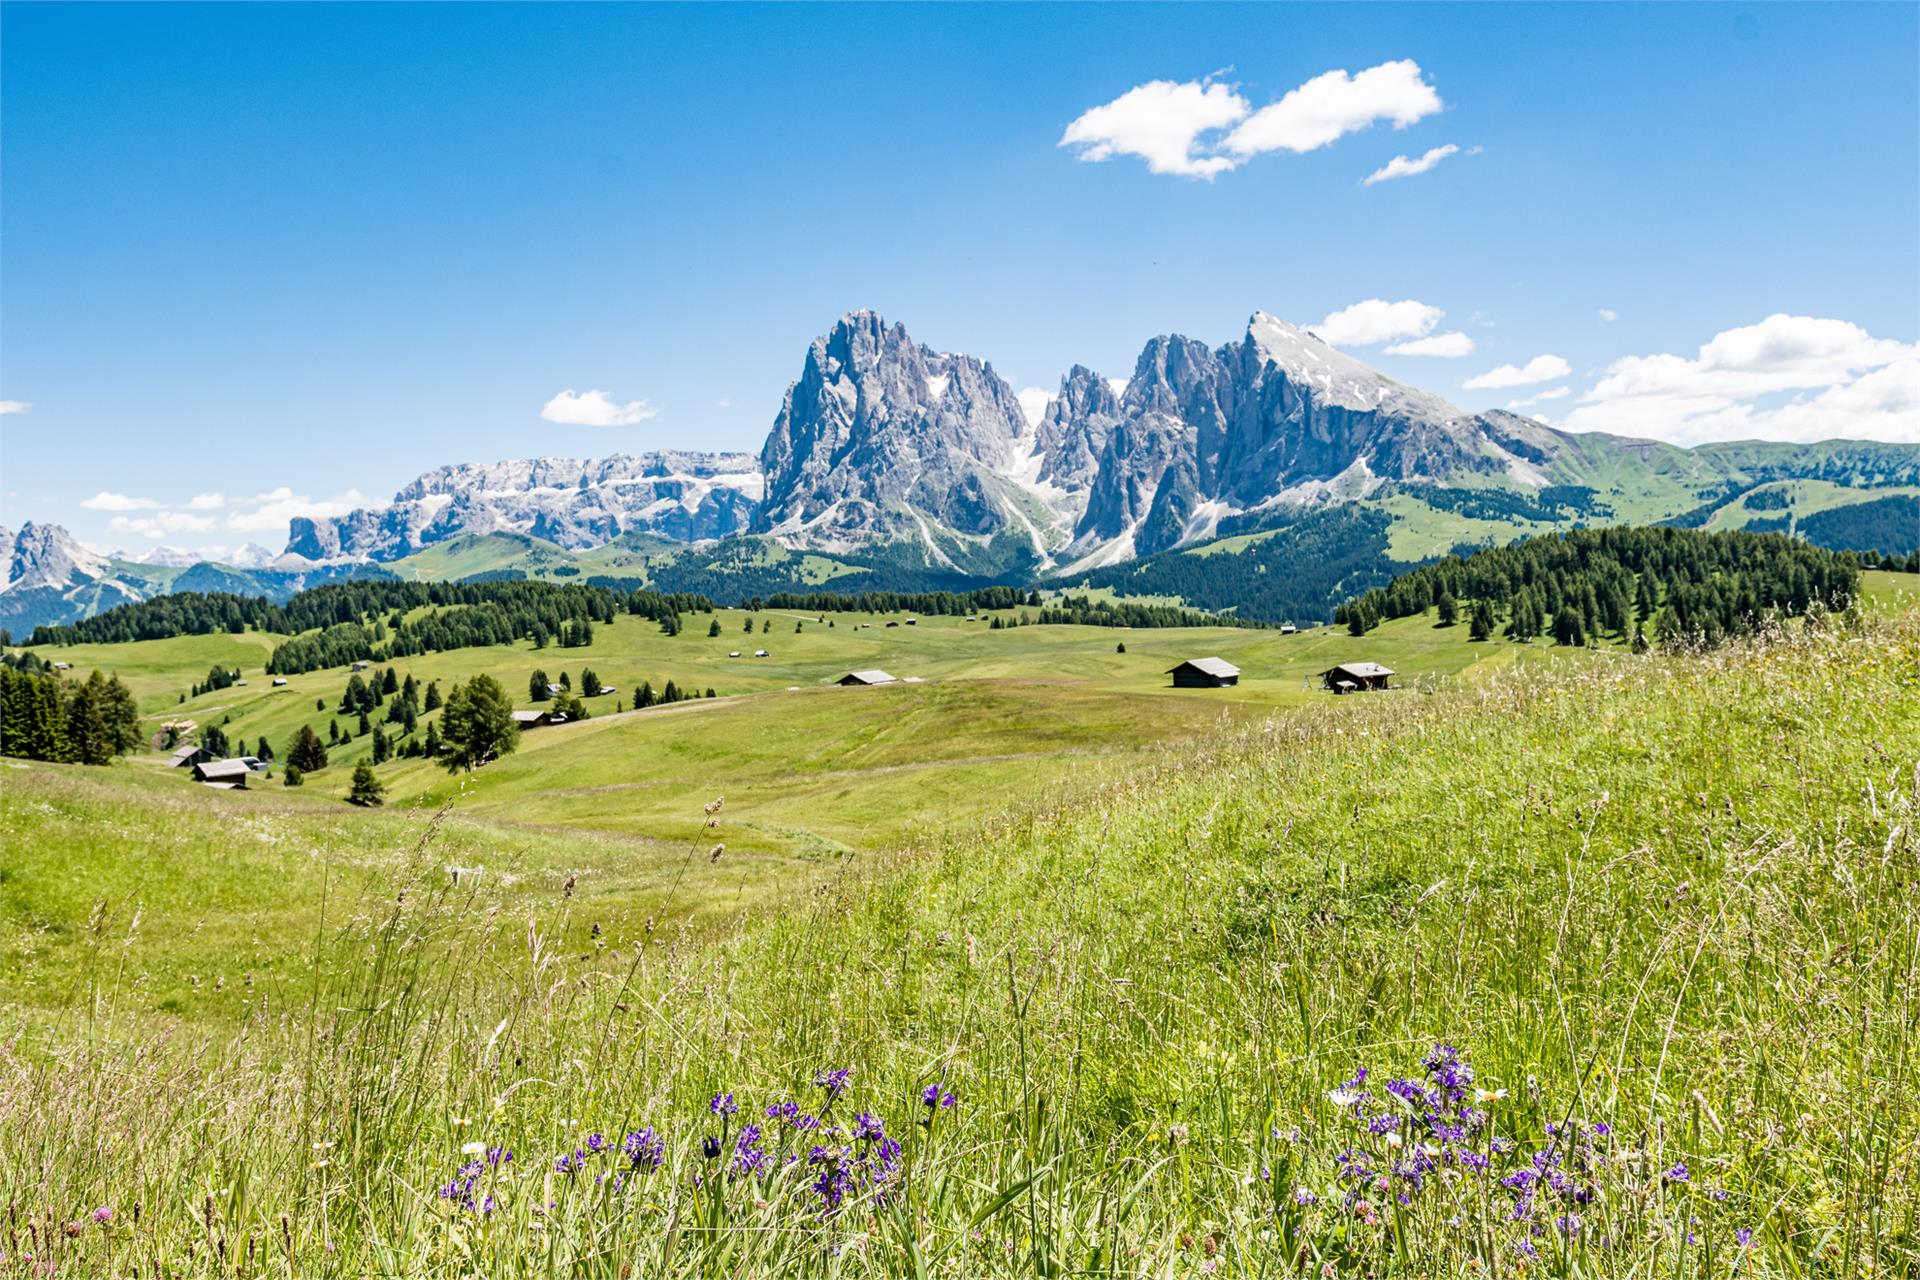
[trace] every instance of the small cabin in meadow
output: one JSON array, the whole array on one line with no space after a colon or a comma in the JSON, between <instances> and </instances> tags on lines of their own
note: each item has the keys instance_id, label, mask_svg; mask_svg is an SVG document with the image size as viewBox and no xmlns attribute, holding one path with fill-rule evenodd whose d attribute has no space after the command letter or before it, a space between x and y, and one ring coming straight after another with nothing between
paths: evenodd
<instances>
[{"instance_id":1,"label":"small cabin in meadow","mask_svg":"<svg viewBox=\"0 0 1920 1280\"><path fill-rule=\"evenodd\" d=\"M204 761L193 765L193 778L199 782L244 789L251 769L245 760L234 758Z\"/></svg>"},{"instance_id":2,"label":"small cabin in meadow","mask_svg":"<svg viewBox=\"0 0 1920 1280\"><path fill-rule=\"evenodd\" d=\"M169 758L168 767L178 768L197 764L208 758L208 753L199 744L182 744L174 750Z\"/></svg>"},{"instance_id":3,"label":"small cabin in meadow","mask_svg":"<svg viewBox=\"0 0 1920 1280\"><path fill-rule=\"evenodd\" d=\"M1212 688L1236 686L1240 677L1240 669L1217 657L1204 657L1185 661L1168 671L1175 687L1190 688Z\"/></svg>"},{"instance_id":4,"label":"small cabin in meadow","mask_svg":"<svg viewBox=\"0 0 1920 1280\"><path fill-rule=\"evenodd\" d=\"M875 669L850 671L836 682L842 686L867 686L887 684L896 682L896 678L883 670Z\"/></svg>"},{"instance_id":5,"label":"small cabin in meadow","mask_svg":"<svg viewBox=\"0 0 1920 1280\"><path fill-rule=\"evenodd\" d=\"M523 730L549 725L556 722L553 712L544 710L522 710L513 712L512 717L516 725Z\"/></svg>"},{"instance_id":6,"label":"small cabin in meadow","mask_svg":"<svg viewBox=\"0 0 1920 1280\"><path fill-rule=\"evenodd\" d=\"M1370 690L1384 690L1388 688L1390 679L1395 673L1390 669L1375 662L1357 662L1338 665L1320 674L1324 687L1336 694Z\"/></svg>"}]
</instances>

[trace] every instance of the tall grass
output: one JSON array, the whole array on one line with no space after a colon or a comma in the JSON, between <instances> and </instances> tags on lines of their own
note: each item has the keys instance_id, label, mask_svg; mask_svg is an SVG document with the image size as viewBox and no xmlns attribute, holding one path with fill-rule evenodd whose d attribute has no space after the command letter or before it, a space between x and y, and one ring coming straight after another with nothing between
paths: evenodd
<instances>
[{"instance_id":1,"label":"tall grass","mask_svg":"<svg viewBox=\"0 0 1920 1280\"><path fill-rule=\"evenodd\" d=\"M717 942L679 933L677 908L630 937L595 931L565 887L509 931L490 885L449 879L424 823L406 876L380 897L345 895L312 939L312 986L221 1037L157 1031L119 975L139 936L113 911L95 917L88 1008L54 1035L16 1038L0 1057L0 1274L211 1276L1285 1275L1884 1276L1918 1271L1920 893L1920 618L1891 623L1825 626L1722 650L1368 701L1337 717L1298 712L1168 753L1121 785L1029 809L977 833L904 851L747 919ZM727 829L724 805L689 854L682 895L695 896ZM617 1148L646 1125L666 1140L660 1168L636 1167ZM763 1127L764 1172L729 1173L746 1123ZM900 1145L889 1162L855 1124L864 1110ZM822 1123L805 1131L764 1109L787 1100ZM859 1183L835 1205L819 1181L858 1172ZM839 1066L854 1073L839 1097L813 1081ZM731 1091L738 1115L708 1109Z\"/></svg>"}]
</instances>

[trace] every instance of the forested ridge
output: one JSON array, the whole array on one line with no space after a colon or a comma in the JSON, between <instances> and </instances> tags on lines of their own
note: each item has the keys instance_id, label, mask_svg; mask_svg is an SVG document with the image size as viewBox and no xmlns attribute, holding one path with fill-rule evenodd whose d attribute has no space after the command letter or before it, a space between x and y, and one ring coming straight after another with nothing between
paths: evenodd
<instances>
[{"instance_id":1,"label":"forested ridge","mask_svg":"<svg viewBox=\"0 0 1920 1280\"><path fill-rule=\"evenodd\" d=\"M295 637L277 647L267 669L274 674L292 674L351 662L502 643L522 638L569 647L589 644L593 622L609 622L621 611L677 627L680 613L712 610L712 603L702 596L644 591L619 592L596 586L522 580L475 583L415 583L392 581L358 581L326 585L300 594L281 606L263 598L211 593L181 593L126 605L72 624L35 629L32 645L111 643L253 629ZM433 611L416 617L405 616L423 607Z\"/></svg>"},{"instance_id":2,"label":"forested ridge","mask_svg":"<svg viewBox=\"0 0 1920 1280\"><path fill-rule=\"evenodd\" d=\"M1580 644L1607 634L1644 640L1644 628L1651 624L1659 640L1710 643L1758 630L1769 618L1800 617L1817 608L1846 609L1858 591L1858 560L1781 535L1619 526L1546 535L1463 556L1453 555L1400 576L1339 606L1334 619L1361 635L1383 620L1414 616L1436 607L1444 624L1466 614L1477 639L1504 625L1505 634L1521 641L1548 634L1562 644Z\"/></svg>"}]
</instances>

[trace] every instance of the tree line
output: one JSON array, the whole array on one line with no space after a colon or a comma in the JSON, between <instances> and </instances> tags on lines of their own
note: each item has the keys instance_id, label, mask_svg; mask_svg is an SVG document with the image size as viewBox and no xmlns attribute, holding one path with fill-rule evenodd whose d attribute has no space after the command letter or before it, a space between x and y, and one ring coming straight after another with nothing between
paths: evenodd
<instances>
[{"instance_id":1,"label":"tree line","mask_svg":"<svg viewBox=\"0 0 1920 1280\"><path fill-rule=\"evenodd\" d=\"M350 626L362 627L372 645L374 630L381 630L380 644L419 644L419 648L387 651L405 653L471 646L459 642L464 635L489 634L503 625L513 637L560 636L563 626L610 622L620 611L659 620L673 614L713 609L705 596L644 590L618 591L593 585L525 580L482 582L427 583L369 579L327 584L298 593L282 606L265 598L217 593L181 592L119 606L88 619L35 629L29 643L35 646L118 642L254 630L298 636ZM405 616L424 607L436 612L410 623ZM472 610L486 614L470 622L451 621Z\"/></svg>"},{"instance_id":2,"label":"tree line","mask_svg":"<svg viewBox=\"0 0 1920 1280\"><path fill-rule=\"evenodd\" d=\"M66 678L30 654L0 662L0 755L54 762L104 765L139 746L142 740L136 702L119 677L107 677L96 669L84 680Z\"/></svg>"},{"instance_id":3,"label":"tree line","mask_svg":"<svg viewBox=\"0 0 1920 1280\"><path fill-rule=\"evenodd\" d=\"M1645 627L1652 623L1661 642L1714 643L1756 630L1769 618L1802 616L1816 608L1845 609L1858 591L1857 559L1776 534L1709 532L1683 528L1622 526L1545 535L1436 561L1339 605L1334 620L1361 636L1386 619L1416 616L1435 608L1446 626L1466 607L1476 639L1489 637L1504 618L1506 635L1519 641L1550 635L1559 644L1580 645L1610 633L1646 645Z\"/></svg>"}]
</instances>

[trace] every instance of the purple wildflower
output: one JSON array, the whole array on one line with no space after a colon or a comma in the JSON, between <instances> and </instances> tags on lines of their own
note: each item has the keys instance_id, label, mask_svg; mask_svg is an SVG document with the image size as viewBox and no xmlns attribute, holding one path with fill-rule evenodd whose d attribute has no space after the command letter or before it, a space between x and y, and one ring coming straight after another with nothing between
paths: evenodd
<instances>
[{"instance_id":1,"label":"purple wildflower","mask_svg":"<svg viewBox=\"0 0 1920 1280\"><path fill-rule=\"evenodd\" d=\"M735 1114L738 1109L733 1092L728 1092L716 1095L709 1102L709 1112L714 1115L723 1116Z\"/></svg>"}]
</instances>

